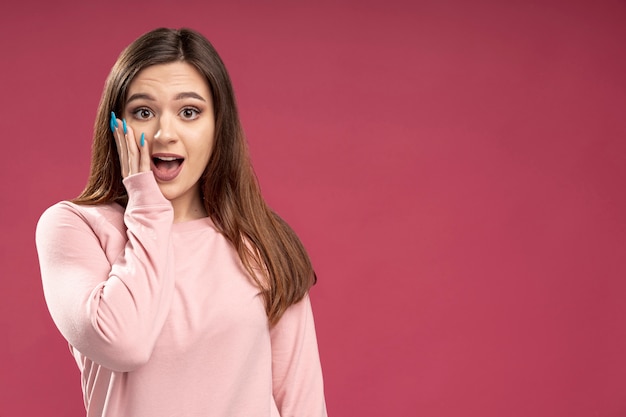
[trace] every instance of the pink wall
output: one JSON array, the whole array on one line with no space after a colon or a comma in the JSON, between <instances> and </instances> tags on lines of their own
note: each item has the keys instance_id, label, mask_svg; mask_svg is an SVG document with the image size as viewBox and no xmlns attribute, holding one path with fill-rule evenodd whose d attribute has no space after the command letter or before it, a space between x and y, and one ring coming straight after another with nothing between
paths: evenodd
<instances>
[{"instance_id":1,"label":"pink wall","mask_svg":"<svg viewBox=\"0 0 626 417\"><path fill-rule=\"evenodd\" d=\"M92 123L105 76L120 50L139 34L158 26L189 26L204 32L220 51L232 75L257 172L268 201L297 229L310 252L321 280L312 292L331 416L523 417L532 416L626 416L626 3L622 1L408 1L298 2L257 2L109 1L97 6L82 1L40 2L25 0L0 5L2 145L1 219L0 342L0 416L81 416L82 410L78 372L47 312L41 290L34 241L35 220L48 205L77 195L87 178Z\"/></svg>"}]
</instances>

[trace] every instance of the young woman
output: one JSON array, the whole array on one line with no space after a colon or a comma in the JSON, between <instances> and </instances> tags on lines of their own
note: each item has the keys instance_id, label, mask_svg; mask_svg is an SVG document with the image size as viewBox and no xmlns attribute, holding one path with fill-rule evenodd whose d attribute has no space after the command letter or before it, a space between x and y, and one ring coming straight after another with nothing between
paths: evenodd
<instances>
[{"instance_id":1,"label":"young woman","mask_svg":"<svg viewBox=\"0 0 626 417\"><path fill-rule=\"evenodd\" d=\"M71 202L61 202L46 210L38 223L36 239L45 297L53 320L68 341L81 373L87 417L203 417L326 416L322 376L308 291L315 279L309 258L293 230L265 205L251 167L229 77L216 51L203 36L192 30L157 29L140 37L123 51L107 79L96 119L90 177L84 192Z\"/></svg>"}]
</instances>

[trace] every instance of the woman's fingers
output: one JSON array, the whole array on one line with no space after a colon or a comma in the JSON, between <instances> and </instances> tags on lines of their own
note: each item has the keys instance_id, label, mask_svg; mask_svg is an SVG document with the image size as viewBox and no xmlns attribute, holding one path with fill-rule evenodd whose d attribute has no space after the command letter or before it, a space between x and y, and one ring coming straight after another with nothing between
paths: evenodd
<instances>
[{"instance_id":1,"label":"woman's fingers","mask_svg":"<svg viewBox=\"0 0 626 417\"><path fill-rule=\"evenodd\" d=\"M145 138L145 134L143 133L137 138L132 128L128 125L126 138L129 151L129 158L130 174L134 174L140 172L147 172L151 170L150 161L151 161L148 147Z\"/></svg>"},{"instance_id":2,"label":"woman's fingers","mask_svg":"<svg viewBox=\"0 0 626 417\"><path fill-rule=\"evenodd\" d=\"M125 140L128 151L128 155L129 175L135 174L139 172L139 152L135 138L134 131L130 127L126 125L125 121L122 122L126 128Z\"/></svg>"},{"instance_id":3,"label":"woman's fingers","mask_svg":"<svg viewBox=\"0 0 626 417\"><path fill-rule=\"evenodd\" d=\"M149 149L145 140L145 134L141 133L139 144L140 155L139 168L139 172L147 172L151 170L151 161Z\"/></svg>"},{"instance_id":4,"label":"woman's fingers","mask_svg":"<svg viewBox=\"0 0 626 417\"><path fill-rule=\"evenodd\" d=\"M122 176L123 178L141 172L147 172L151 170L151 162L148 143L143 132L138 139L133 129L126 123L125 119L117 119L113 111L111 114L111 127L115 140L120 161Z\"/></svg>"},{"instance_id":5,"label":"woman's fingers","mask_svg":"<svg viewBox=\"0 0 626 417\"><path fill-rule=\"evenodd\" d=\"M114 112L111 112L110 127L112 131L115 141L117 149L120 162L121 173L123 178L127 177L129 175L128 154L128 147L123 132L123 128L122 124L116 117Z\"/></svg>"}]
</instances>

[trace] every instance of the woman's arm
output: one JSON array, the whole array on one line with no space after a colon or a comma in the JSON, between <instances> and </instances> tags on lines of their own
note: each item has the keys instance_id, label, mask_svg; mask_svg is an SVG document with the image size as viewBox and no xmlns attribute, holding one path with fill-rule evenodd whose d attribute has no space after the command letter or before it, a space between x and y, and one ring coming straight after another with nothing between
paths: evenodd
<instances>
[{"instance_id":1,"label":"woman's arm","mask_svg":"<svg viewBox=\"0 0 626 417\"><path fill-rule=\"evenodd\" d=\"M170 237L173 215L171 204L163 197L151 171L128 176L124 181L130 199L124 214L127 241L124 247L120 236L119 253L111 264L108 259L101 244L103 224L90 224L77 207L67 203L60 203L47 210L40 219L37 227L36 240L46 301L52 317L63 336L80 352L94 361L114 371L129 371L145 363L149 358L168 312L174 288L173 265Z\"/></svg>"},{"instance_id":2,"label":"woman's arm","mask_svg":"<svg viewBox=\"0 0 626 417\"><path fill-rule=\"evenodd\" d=\"M273 386L273 395L282 417L323 417L327 416L323 387L323 381L311 304L307 294L303 300L289 307L279 321L271 330Z\"/></svg>"}]
</instances>

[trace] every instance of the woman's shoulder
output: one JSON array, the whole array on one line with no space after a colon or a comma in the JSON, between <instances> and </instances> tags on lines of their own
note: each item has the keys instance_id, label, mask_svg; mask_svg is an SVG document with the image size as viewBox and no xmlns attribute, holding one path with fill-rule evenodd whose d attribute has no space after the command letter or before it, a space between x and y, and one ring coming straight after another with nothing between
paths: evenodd
<instances>
[{"instance_id":1,"label":"woman's shoulder","mask_svg":"<svg viewBox=\"0 0 626 417\"><path fill-rule=\"evenodd\" d=\"M58 226L71 224L86 223L94 230L98 229L104 224L116 226L116 228L123 227L124 208L116 203L97 204L93 205L78 204L65 200L57 203L47 208L40 217L38 224L58 225Z\"/></svg>"},{"instance_id":2,"label":"woman's shoulder","mask_svg":"<svg viewBox=\"0 0 626 417\"><path fill-rule=\"evenodd\" d=\"M99 245L104 251L111 263L118 256L127 240L124 222L124 209L117 204L108 204L88 205L78 204L68 201L61 201L47 208L40 217L36 227L35 239L37 248L41 256L51 256L60 251L75 250L79 252L83 250L87 251L95 245Z\"/></svg>"}]
</instances>

